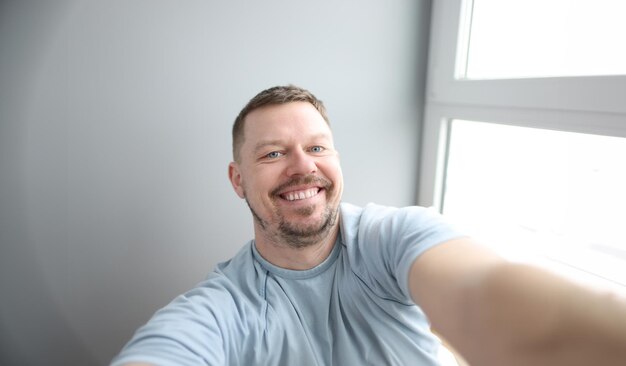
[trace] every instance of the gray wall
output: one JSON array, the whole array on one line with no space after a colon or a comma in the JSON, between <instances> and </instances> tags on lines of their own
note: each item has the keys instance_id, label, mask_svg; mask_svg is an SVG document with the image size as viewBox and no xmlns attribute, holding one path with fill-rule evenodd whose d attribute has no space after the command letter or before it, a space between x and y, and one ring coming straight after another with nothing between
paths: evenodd
<instances>
[{"instance_id":1,"label":"gray wall","mask_svg":"<svg viewBox=\"0 0 626 366\"><path fill-rule=\"evenodd\" d=\"M415 203L419 125L422 109L429 2L408 0L382 1L234 1L124 0L102 1L14 1L0 3L0 365L39 365L106 364L139 325L174 296L200 281L215 264L234 254L252 235L250 216L245 205L232 191L226 175L230 154L230 126L237 112L257 91L276 84L293 83L307 87L327 103L341 156L346 183L345 201L362 204L372 201L393 205L406 205Z\"/></svg>"}]
</instances>

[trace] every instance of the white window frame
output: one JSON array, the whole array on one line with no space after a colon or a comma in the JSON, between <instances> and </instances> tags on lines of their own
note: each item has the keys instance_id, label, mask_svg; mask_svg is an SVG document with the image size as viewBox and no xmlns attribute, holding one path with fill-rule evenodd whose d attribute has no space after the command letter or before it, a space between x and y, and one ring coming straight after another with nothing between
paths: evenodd
<instances>
[{"instance_id":1,"label":"white window frame","mask_svg":"<svg viewBox=\"0 0 626 366\"><path fill-rule=\"evenodd\" d=\"M598 76L484 80L470 80L457 77L460 72L456 65L457 51L465 55L464 45L459 45L459 35L464 27L462 13L471 3L463 0L442 0L432 2L431 28L425 108L421 138L420 174L417 196L419 205L442 209L443 189L450 121L455 119L479 121L556 130L626 137L626 76Z\"/></svg>"}]
</instances>

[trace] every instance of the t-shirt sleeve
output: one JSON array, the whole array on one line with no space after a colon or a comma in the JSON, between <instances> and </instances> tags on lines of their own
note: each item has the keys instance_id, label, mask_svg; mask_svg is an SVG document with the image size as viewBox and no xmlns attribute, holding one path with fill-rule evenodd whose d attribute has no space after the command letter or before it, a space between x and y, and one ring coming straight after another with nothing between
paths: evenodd
<instances>
[{"instance_id":1,"label":"t-shirt sleeve","mask_svg":"<svg viewBox=\"0 0 626 366\"><path fill-rule=\"evenodd\" d=\"M168 305L155 313L148 323L138 329L132 338L112 362L112 366L123 365L130 362L143 362L161 366L178 365L221 365L225 364L223 325L218 322L225 317L215 313L221 308L228 308L230 301L227 294L214 288L198 287L178 297Z\"/></svg>"},{"instance_id":2,"label":"t-shirt sleeve","mask_svg":"<svg viewBox=\"0 0 626 366\"><path fill-rule=\"evenodd\" d=\"M446 222L440 214L433 209L415 206L400 208L384 207L370 204L364 208L359 221L355 254L354 258L358 275L375 291L382 297L408 304L413 302L410 295L408 279L411 266L417 257L429 249L446 241L463 236L463 235Z\"/></svg>"}]
</instances>

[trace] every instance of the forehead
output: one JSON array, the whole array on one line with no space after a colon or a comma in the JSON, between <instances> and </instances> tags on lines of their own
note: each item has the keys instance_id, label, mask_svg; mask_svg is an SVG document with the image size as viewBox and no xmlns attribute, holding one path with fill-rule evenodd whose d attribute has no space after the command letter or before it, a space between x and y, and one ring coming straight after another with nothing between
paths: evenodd
<instances>
[{"instance_id":1,"label":"forehead","mask_svg":"<svg viewBox=\"0 0 626 366\"><path fill-rule=\"evenodd\" d=\"M256 144L260 141L267 140L291 141L323 136L332 140L332 134L330 128L324 119L314 106L307 102L291 102L285 104L264 106L249 113L246 117L244 128L244 146Z\"/></svg>"}]
</instances>

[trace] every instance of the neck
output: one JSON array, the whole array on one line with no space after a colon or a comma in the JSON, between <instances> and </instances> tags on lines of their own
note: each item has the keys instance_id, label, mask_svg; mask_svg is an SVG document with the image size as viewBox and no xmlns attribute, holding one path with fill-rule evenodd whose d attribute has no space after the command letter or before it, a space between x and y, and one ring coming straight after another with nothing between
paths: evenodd
<instances>
[{"instance_id":1,"label":"neck","mask_svg":"<svg viewBox=\"0 0 626 366\"><path fill-rule=\"evenodd\" d=\"M279 267L292 270L305 270L310 269L322 263L330 254L333 248L339 232L339 222L337 221L325 236L315 242L303 247L296 247L290 244L275 238L270 238L262 228L255 224L255 239L256 249L262 257L271 263Z\"/></svg>"}]
</instances>

